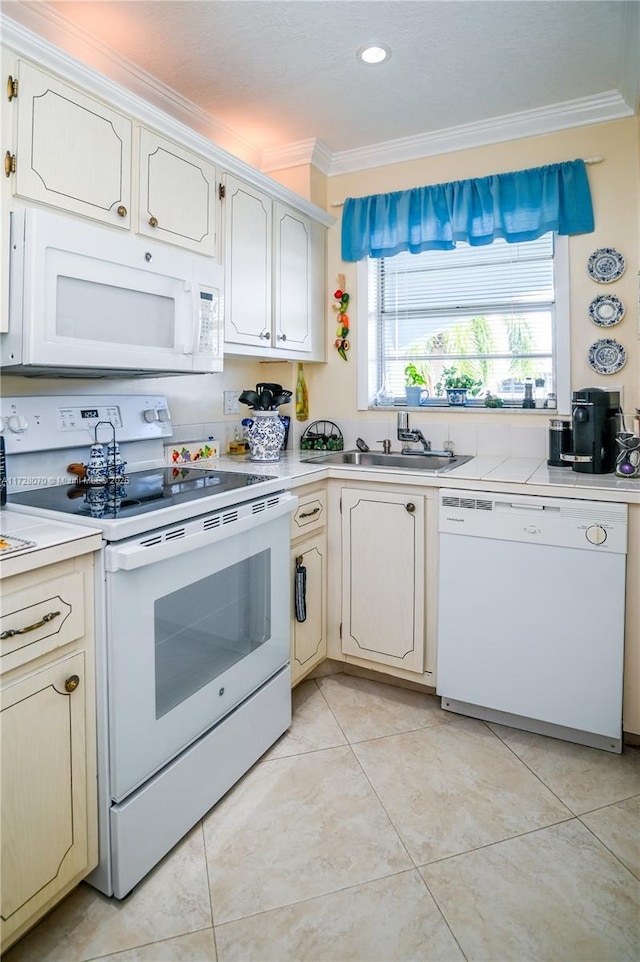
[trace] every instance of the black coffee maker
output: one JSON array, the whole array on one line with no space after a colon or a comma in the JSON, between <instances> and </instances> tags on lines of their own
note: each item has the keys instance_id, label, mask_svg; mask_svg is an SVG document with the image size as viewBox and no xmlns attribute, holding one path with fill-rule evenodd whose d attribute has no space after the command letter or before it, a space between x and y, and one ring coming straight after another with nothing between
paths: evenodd
<instances>
[{"instance_id":1,"label":"black coffee maker","mask_svg":"<svg viewBox=\"0 0 640 962\"><path fill-rule=\"evenodd\" d=\"M561 454L562 461L571 462L573 471L585 473L602 474L613 472L615 466L616 450L615 439L620 409L620 396L618 391L607 391L595 388L589 388L572 392L572 418L573 452Z\"/></svg>"}]
</instances>

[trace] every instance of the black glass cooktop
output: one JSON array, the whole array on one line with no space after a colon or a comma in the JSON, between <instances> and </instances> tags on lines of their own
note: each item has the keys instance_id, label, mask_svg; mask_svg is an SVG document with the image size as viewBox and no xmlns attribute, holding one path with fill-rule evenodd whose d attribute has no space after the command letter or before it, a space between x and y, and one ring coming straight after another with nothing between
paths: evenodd
<instances>
[{"instance_id":1,"label":"black glass cooktop","mask_svg":"<svg viewBox=\"0 0 640 962\"><path fill-rule=\"evenodd\" d=\"M237 489L246 489L252 485L273 479L267 476L193 468L185 468L181 466L153 469L126 475L122 481L99 486L90 486L82 482L45 488L35 488L26 492L10 495L8 502L87 518L126 519L194 500L210 497Z\"/></svg>"}]
</instances>

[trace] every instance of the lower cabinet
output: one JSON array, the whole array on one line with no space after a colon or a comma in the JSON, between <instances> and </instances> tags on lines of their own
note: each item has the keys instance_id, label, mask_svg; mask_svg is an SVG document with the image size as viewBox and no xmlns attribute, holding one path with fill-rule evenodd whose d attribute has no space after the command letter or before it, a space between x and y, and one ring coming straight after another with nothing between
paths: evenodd
<instances>
[{"instance_id":1,"label":"lower cabinet","mask_svg":"<svg viewBox=\"0 0 640 962\"><path fill-rule=\"evenodd\" d=\"M299 504L292 517L291 578L292 590L291 668L294 685L326 658L434 688L437 623L437 489L362 480L355 484L330 479L325 486L311 484L297 489ZM305 592L296 612L296 568L304 568Z\"/></svg>"},{"instance_id":2,"label":"lower cabinet","mask_svg":"<svg viewBox=\"0 0 640 962\"><path fill-rule=\"evenodd\" d=\"M0 923L3 951L97 865L95 745L93 647L92 565L90 555L3 580L1 711L1 811L2 815ZM16 659L21 645L22 663Z\"/></svg>"},{"instance_id":3,"label":"lower cabinet","mask_svg":"<svg viewBox=\"0 0 640 962\"><path fill-rule=\"evenodd\" d=\"M7 687L2 693L2 753L3 763L2 796L2 918L6 921L25 908L36 893L39 899L73 879L87 865L86 802L86 746L84 687L86 682L83 653L79 653Z\"/></svg>"},{"instance_id":4,"label":"lower cabinet","mask_svg":"<svg viewBox=\"0 0 640 962\"><path fill-rule=\"evenodd\" d=\"M342 649L344 653L366 658L382 664L393 665L421 673L424 666L424 529L425 509L423 496L357 489L344 489L342 499L343 559L342 626Z\"/></svg>"},{"instance_id":5,"label":"lower cabinet","mask_svg":"<svg viewBox=\"0 0 640 962\"><path fill-rule=\"evenodd\" d=\"M326 588L327 550L326 533L312 535L309 539L297 543L292 551L293 605L291 664L293 684L297 683L326 657ZM300 597L296 600L296 576L300 570L304 571L304 589L299 589ZM298 620L301 614L305 620Z\"/></svg>"},{"instance_id":6,"label":"lower cabinet","mask_svg":"<svg viewBox=\"0 0 640 962\"><path fill-rule=\"evenodd\" d=\"M296 684L324 659L327 653L327 536L326 532L327 514L326 487L309 485L295 491L300 501L292 517L291 581L292 587L291 655L292 684Z\"/></svg>"},{"instance_id":7,"label":"lower cabinet","mask_svg":"<svg viewBox=\"0 0 640 962\"><path fill-rule=\"evenodd\" d=\"M391 483L362 482L354 486L336 482L330 484L330 523L329 542L332 553L329 580L329 596L342 599L339 618L330 610L328 657L431 686L435 686L436 586L437 552L436 512L429 510L435 489L417 488Z\"/></svg>"}]
</instances>

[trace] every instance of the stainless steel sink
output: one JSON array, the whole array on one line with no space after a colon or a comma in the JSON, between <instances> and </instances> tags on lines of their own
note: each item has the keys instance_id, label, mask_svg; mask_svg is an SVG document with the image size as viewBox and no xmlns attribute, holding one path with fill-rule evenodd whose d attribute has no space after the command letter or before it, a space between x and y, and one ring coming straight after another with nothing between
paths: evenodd
<instances>
[{"instance_id":1,"label":"stainless steel sink","mask_svg":"<svg viewBox=\"0 0 640 962\"><path fill-rule=\"evenodd\" d=\"M351 466L416 470L427 473L436 474L444 473L465 463L472 460L472 456L465 456L455 455L451 458L425 452L411 454L372 452L362 452L358 450L318 453L300 459L305 462L312 463L345 466Z\"/></svg>"}]
</instances>

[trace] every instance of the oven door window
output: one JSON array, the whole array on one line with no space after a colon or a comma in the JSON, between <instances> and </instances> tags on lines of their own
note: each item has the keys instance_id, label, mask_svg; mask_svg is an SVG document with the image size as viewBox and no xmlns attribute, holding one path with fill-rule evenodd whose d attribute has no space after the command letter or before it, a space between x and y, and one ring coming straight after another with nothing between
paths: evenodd
<instances>
[{"instance_id":1,"label":"oven door window","mask_svg":"<svg viewBox=\"0 0 640 962\"><path fill-rule=\"evenodd\" d=\"M267 549L158 599L155 603L155 715L160 718L267 642L271 635L271 551Z\"/></svg>"},{"instance_id":2,"label":"oven door window","mask_svg":"<svg viewBox=\"0 0 640 962\"><path fill-rule=\"evenodd\" d=\"M290 661L289 515L272 519L257 514L251 529L227 536L189 551L187 542L178 538L170 544L175 554L130 570L117 570L107 574L107 631L110 769L112 798L119 802L225 717Z\"/></svg>"}]
</instances>

